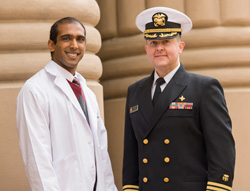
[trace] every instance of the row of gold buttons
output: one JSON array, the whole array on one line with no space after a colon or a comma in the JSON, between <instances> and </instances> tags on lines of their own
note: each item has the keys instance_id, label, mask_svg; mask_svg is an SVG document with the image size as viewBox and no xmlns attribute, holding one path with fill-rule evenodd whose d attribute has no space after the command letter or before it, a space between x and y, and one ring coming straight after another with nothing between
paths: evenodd
<instances>
[{"instance_id":1,"label":"row of gold buttons","mask_svg":"<svg viewBox=\"0 0 250 191\"><path fill-rule=\"evenodd\" d=\"M169 144L170 142L170 140L169 139L165 139L164 142L165 144ZM148 139L144 139L143 142L145 145L149 143Z\"/></svg>"},{"instance_id":2,"label":"row of gold buttons","mask_svg":"<svg viewBox=\"0 0 250 191\"><path fill-rule=\"evenodd\" d=\"M146 177L144 177L143 180L144 183L147 183L148 182L148 178ZM169 178L165 177L164 180L164 182L168 183L169 182Z\"/></svg>"},{"instance_id":3,"label":"row of gold buttons","mask_svg":"<svg viewBox=\"0 0 250 191\"><path fill-rule=\"evenodd\" d=\"M164 160L164 162L169 163L170 162L170 158L169 157L165 157ZM144 164L147 164L148 163L148 159L146 158L144 158L143 161Z\"/></svg>"}]
</instances>

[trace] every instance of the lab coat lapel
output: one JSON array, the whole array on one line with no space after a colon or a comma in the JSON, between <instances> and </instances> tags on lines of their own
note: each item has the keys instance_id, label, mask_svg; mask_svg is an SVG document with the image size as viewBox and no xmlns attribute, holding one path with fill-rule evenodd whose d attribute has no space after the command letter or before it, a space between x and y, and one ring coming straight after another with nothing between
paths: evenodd
<instances>
[{"instance_id":1,"label":"lab coat lapel","mask_svg":"<svg viewBox=\"0 0 250 191\"><path fill-rule=\"evenodd\" d=\"M60 76L56 76L55 81L54 80L55 85L59 87L63 93L67 96L70 101L76 109L76 110L84 115L84 114L76 97L72 89L66 79L62 79Z\"/></svg>"},{"instance_id":2,"label":"lab coat lapel","mask_svg":"<svg viewBox=\"0 0 250 191\"><path fill-rule=\"evenodd\" d=\"M174 101L184 90L187 86L185 83L186 80L184 80L185 76L185 71L182 64L176 73L165 88L164 90L158 98L157 102L153 108L153 111L150 123L149 128L146 133L146 137L148 135L155 126L159 120L160 120L164 113L168 110L170 103Z\"/></svg>"},{"instance_id":3,"label":"lab coat lapel","mask_svg":"<svg viewBox=\"0 0 250 191\"><path fill-rule=\"evenodd\" d=\"M84 118L86 119L86 118L75 95L72 89L62 73L60 66L58 66L55 62L51 60L45 67L45 70L49 73L54 77L55 77L54 82L57 87L66 95L77 111L81 113Z\"/></svg>"},{"instance_id":4,"label":"lab coat lapel","mask_svg":"<svg viewBox=\"0 0 250 191\"><path fill-rule=\"evenodd\" d=\"M137 99L138 99L139 109L142 113L144 117L148 124L150 122L153 110L153 107L151 97L151 89L153 81L154 76L152 72L152 75L147 79L146 79L145 83L140 86L139 95Z\"/></svg>"},{"instance_id":5,"label":"lab coat lapel","mask_svg":"<svg viewBox=\"0 0 250 191\"><path fill-rule=\"evenodd\" d=\"M91 126L92 132L95 132L97 128L97 119L98 105L96 104L96 100L92 98L94 97L93 92L89 90L86 84L86 82L84 78L80 75L78 73L78 78L80 81L81 86L84 94L87 106L87 108L90 126ZM84 116L85 118L85 115Z\"/></svg>"}]
</instances>

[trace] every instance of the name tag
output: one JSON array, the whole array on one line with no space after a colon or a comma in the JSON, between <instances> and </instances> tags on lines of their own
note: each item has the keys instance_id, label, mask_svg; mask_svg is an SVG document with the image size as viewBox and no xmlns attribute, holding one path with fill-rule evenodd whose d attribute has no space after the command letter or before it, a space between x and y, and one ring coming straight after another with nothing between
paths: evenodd
<instances>
[{"instance_id":1,"label":"name tag","mask_svg":"<svg viewBox=\"0 0 250 191\"><path fill-rule=\"evenodd\" d=\"M135 112L138 111L138 105L137 105L130 107L130 114Z\"/></svg>"}]
</instances>

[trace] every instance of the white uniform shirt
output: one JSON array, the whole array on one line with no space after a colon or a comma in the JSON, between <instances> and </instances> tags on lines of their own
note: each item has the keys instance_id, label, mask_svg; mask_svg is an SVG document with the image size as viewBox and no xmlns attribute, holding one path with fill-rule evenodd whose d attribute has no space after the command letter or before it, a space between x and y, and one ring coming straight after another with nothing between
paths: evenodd
<instances>
[{"instance_id":1,"label":"white uniform shirt","mask_svg":"<svg viewBox=\"0 0 250 191\"><path fill-rule=\"evenodd\" d=\"M179 62L178 66L165 76L164 75L164 79L166 83L165 83L160 86L161 90L161 92L162 92L172 78L179 68L180 67L180 63ZM154 73L154 79L151 92L151 97L153 100L153 96L155 91L156 85L156 81L159 77L156 71Z\"/></svg>"}]
</instances>

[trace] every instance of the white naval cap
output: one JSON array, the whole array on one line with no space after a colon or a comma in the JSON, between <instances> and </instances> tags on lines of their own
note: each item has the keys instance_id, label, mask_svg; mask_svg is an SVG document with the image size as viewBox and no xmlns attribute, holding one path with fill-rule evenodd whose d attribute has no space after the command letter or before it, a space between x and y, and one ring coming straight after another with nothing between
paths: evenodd
<instances>
[{"instance_id":1,"label":"white naval cap","mask_svg":"<svg viewBox=\"0 0 250 191\"><path fill-rule=\"evenodd\" d=\"M145 39L164 39L173 38L177 36L178 34L182 34L186 33L191 30L192 26L192 22L190 18L188 16L181 12L171 8L163 7L154 7L145 10L139 14L136 18L136 24L137 26L144 34Z\"/></svg>"}]
</instances>

